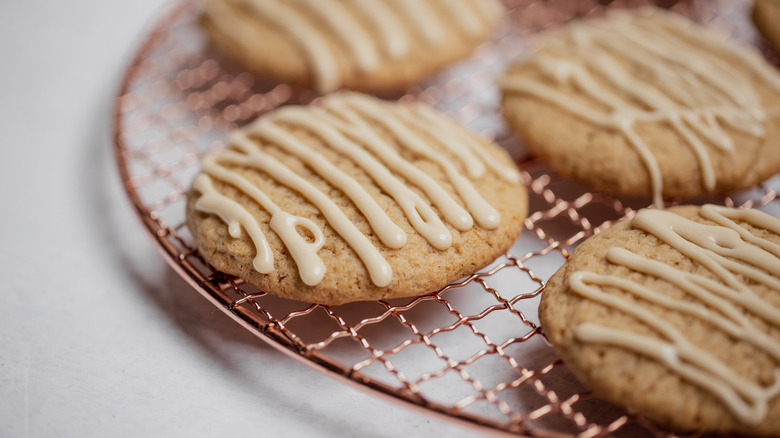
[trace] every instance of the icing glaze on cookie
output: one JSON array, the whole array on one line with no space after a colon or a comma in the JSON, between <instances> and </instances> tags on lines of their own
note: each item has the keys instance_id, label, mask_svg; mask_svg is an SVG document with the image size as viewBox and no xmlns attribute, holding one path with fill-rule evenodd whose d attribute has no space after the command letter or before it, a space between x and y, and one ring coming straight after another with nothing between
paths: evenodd
<instances>
[{"instance_id":1,"label":"icing glaze on cookie","mask_svg":"<svg viewBox=\"0 0 780 438\"><path fill-rule=\"evenodd\" d=\"M358 182L331 162L314 147L308 145L290 132L289 128L304 131L317 138L322 146L349 158L372 178L376 185L396 202L415 231L438 250L446 250L452 245L452 235L443 220L459 231L466 231L476 224L485 229L494 229L500 225L500 214L477 191L470 181L484 176L488 167L508 183L518 184L520 180L518 170L494 162L472 135L447 118L419 105L402 106L383 102L355 93L343 93L323 99L319 107L286 106L264 116L231 136L229 150L205 158L202 162L203 173L197 177L194 186L202 195L195 204L196 210L217 215L227 224L231 237L239 237L243 226L258 251L253 264L257 272L266 273L273 271L273 257L268 244L256 221L244 207L216 190L212 180L219 180L238 189L271 215L270 226L280 237L294 259L305 284L316 285L325 274L324 264L316 253L323 246L322 231L312 221L285 213L265 194L234 169L251 167L298 193L318 209L327 222L357 254L366 267L373 283L384 287L392 280L392 270L368 237L360 231L331 199L304 178L264 151L260 144L268 144L296 158L331 186L340 191L355 205L383 245L395 249L405 246L407 236ZM416 167L399 152L399 148L438 165L458 195L456 199L428 174ZM444 155L427 145L433 141L450 153ZM314 237L311 243L297 232L299 227ZM450 154L458 159L466 174L449 158Z\"/></svg>"},{"instance_id":2,"label":"icing glaze on cookie","mask_svg":"<svg viewBox=\"0 0 780 438\"><path fill-rule=\"evenodd\" d=\"M454 31L473 36L486 31L503 11L499 3L493 0L426 0L239 0L249 10L274 24L298 46L308 61L315 77L315 87L322 93L340 88L340 73L333 48L325 42L332 37L338 45L355 59L355 67L358 72L368 72L377 69L382 59L398 59L408 53L412 41L419 40L429 47L446 43ZM439 14L438 9L445 10L446 14Z\"/></svg>"},{"instance_id":3,"label":"icing glaze on cookie","mask_svg":"<svg viewBox=\"0 0 780 438\"><path fill-rule=\"evenodd\" d=\"M673 128L691 148L699 164L704 189L713 190L717 180L704 142L710 143L720 150L739 153L732 140L724 131L724 125L760 138L764 133L763 123L766 116L759 96L751 84L755 80L762 80L780 91L780 78L754 49L733 44L721 36L671 13L654 10L639 16L624 12L613 13L608 19L589 23L572 23L567 41L549 43L553 50L533 56L528 62L542 75L555 83L571 85L601 108L583 104L545 83L510 73L502 79L501 86L505 91L524 93L549 102L595 125L620 132L639 155L649 173L654 203L658 208L662 207L663 184L658 162L636 130L637 122L663 122ZM626 69L624 61L639 67L643 75Z\"/></svg>"},{"instance_id":4,"label":"icing glaze on cookie","mask_svg":"<svg viewBox=\"0 0 780 438\"><path fill-rule=\"evenodd\" d=\"M623 277L578 271L570 275L569 286L577 294L635 318L656 333L659 338L590 323L580 324L574 332L581 342L613 345L652 358L687 380L710 392L729 408L735 417L746 424L758 424L765 418L770 400L780 393L780 366L775 368L773 384L763 386L738 375L724 363L688 340L684 332L665 322L663 317L643 307L644 302L706 321L739 342L748 343L780 363L780 345L750 319L759 319L776 329L780 328L780 309L755 294L746 282L757 282L780 294L780 245L756 236L735 221L742 221L780 236L780 220L757 210L741 210L705 204L698 214L718 225L702 224L663 210L641 210L631 222L631 226L649 233L709 270L718 280L680 270L667 264L644 257L619 247L610 248L606 256L608 261L644 275L668 281L687 296L687 300L675 300ZM631 297L613 295L602 291L606 287L619 289Z\"/></svg>"}]
</instances>

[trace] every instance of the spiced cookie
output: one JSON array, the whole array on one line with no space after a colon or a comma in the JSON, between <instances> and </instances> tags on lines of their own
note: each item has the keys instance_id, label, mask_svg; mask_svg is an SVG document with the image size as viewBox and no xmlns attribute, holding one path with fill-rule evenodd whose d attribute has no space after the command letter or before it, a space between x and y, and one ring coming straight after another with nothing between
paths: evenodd
<instances>
[{"instance_id":1,"label":"spiced cookie","mask_svg":"<svg viewBox=\"0 0 780 438\"><path fill-rule=\"evenodd\" d=\"M542 38L540 47L528 59L512 65L500 81L505 119L532 153L541 157L555 170L596 189L628 195L652 195L655 206L663 206L662 197L687 198L706 194L731 192L752 187L780 170L780 73L763 59L753 47L738 45L715 32L674 13L657 9L642 9L632 12L620 11L609 14L606 18L572 22L565 30Z\"/></svg>"},{"instance_id":2,"label":"spiced cookie","mask_svg":"<svg viewBox=\"0 0 780 438\"><path fill-rule=\"evenodd\" d=\"M324 93L344 87L374 92L401 89L466 56L491 35L503 14L503 6L496 0L204 0L201 22L213 46L232 57L254 73L284 82L305 85Z\"/></svg>"},{"instance_id":3,"label":"spiced cookie","mask_svg":"<svg viewBox=\"0 0 780 438\"><path fill-rule=\"evenodd\" d=\"M772 47L776 52L780 53L780 0L755 0L752 11L752 19L756 27L765 39Z\"/></svg>"},{"instance_id":4,"label":"spiced cookie","mask_svg":"<svg viewBox=\"0 0 780 438\"><path fill-rule=\"evenodd\" d=\"M341 93L324 98L313 106L283 106L230 135L228 150L203 158L202 171L195 179L187 203L187 220L203 257L217 269L239 277L269 293L298 300L327 304L419 295L434 291L457 279L476 272L504 253L519 236L527 210L527 196L516 167L505 150L472 134L452 120L423 105L391 103L356 93Z\"/></svg>"},{"instance_id":5,"label":"spiced cookie","mask_svg":"<svg viewBox=\"0 0 780 438\"><path fill-rule=\"evenodd\" d=\"M757 210L741 210L712 205L640 210L634 219L623 221L582 243L546 285L540 307L543 330L570 369L600 397L631 408L664 425L683 430L728 431L775 436L780 435L780 220Z\"/></svg>"}]
</instances>

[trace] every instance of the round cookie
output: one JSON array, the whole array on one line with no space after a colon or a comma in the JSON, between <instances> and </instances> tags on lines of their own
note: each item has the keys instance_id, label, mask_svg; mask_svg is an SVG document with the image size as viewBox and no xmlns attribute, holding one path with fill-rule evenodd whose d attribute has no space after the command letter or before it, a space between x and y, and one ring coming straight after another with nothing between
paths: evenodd
<instances>
[{"instance_id":1,"label":"round cookie","mask_svg":"<svg viewBox=\"0 0 780 438\"><path fill-rule=\"evenodd\" d=\"M634 219L621 222L582 243L563 266L550 279L543 292L539 311L544 332L573 373L599 397L629 407L661 424L680 430L725 431L777 436L780 432L780 220L757 210L741 210L712 205L640 210Z\"/></svg>"},{"instance_id":2,"label":"round cookie","mask_svg":"<svg viewBox=\"0 0 780 438\"><path fill-rule=\"evenodd\" d=\"M499 1L495 0L204 0L201 23L213 46L231 57L256 74L286 83L293 83L311 87L322 93L333 91L343 87L375 92L400 90L466 56L491 35L504 11Z\"/></svg>"},{"instance_id":3,"label":"round cookie","mask_svg":"<svg viewBox=\"0 0 780 438\"><path fill-rule=\"evenodd\" d=\"M512 129L532 153L541 157L556 171L596 189L627 195L652 196L655 206L663 206L662 197L686 198L715 193L727 193L752 187L780 170L780 73L763 59L755 48L736 44L717 33L674 13L657 9L641 9L637 11L614 11L605 18L571 22L565 29L541 38L539 47L529 58L513 64L500 80L504 116Z\"/></svg>"},{"instance_id":4,"label":"round cookie","mask_svg":"<svg viewBox=\"0 0 780 438\"><path fill-rule=\"evenodd\" d=\"M203 257L218 270L235 275L269 293L292 299L333 305L354 301L421 295L436 290L457 279L474 273L504 253L520 234L527 211L527 195L516 166L503 148L474 136L452 120L423 105L391 103L357 93L340 93L320 99L315 106L283 106L230 135L228 150L204 158L187 200L187 221Z\"/></svg>"},{"instance_id":5,"label":"round cookie","mask_svg":"<svg viewBox=\"0 0 780 438\"><path fill-rule=\"evenodd\" d=\"M751 17L756 27L761 34L776 52L780 53L780 21L780 0L755 0L753 6Z\"/></svg>"}]
</instances>

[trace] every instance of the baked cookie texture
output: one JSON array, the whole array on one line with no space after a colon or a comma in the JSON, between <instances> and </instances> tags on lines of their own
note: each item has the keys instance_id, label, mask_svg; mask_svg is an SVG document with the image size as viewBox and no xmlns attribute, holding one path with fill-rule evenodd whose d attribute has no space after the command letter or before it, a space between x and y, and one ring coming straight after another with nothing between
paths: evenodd
<instances>
[{"instance_id":1,"label":"baked cookie texture","mask_svg":"<svg viewBox=\"0 0 780 438\"><path fill-rule=\"evenodd\" d=\"M499 82L504 115L511 128L532 153L544 159L552 169L597 190L636 196L652 196L655 206L663 206L662 197L687 198L708 194L727 193L749 188L763 181L780 170L780 73L763 59L755 48L739 45L716 32L672 12L645 8L632 11L614 11L604 18L572 22L563 30L541 37L538 49L526 59L512 64Z\"/></svg>"},{"instance_id":2,"label":"baked cookie texture","mask_svg":"<svg viewBox=\"0 0 780 438\"><path fill-rule=\"evenodd\" d=\"M201 24L213 47L228 55L259 76L310 87L322 93L344 88L375 92L400 90L467 56L493 33L503 14L503 7L498 0L205 0L202 7Z\"/></svg>"},{"instance_id":3,"label":"baked cookie texture","mask_svg":"<svg viewBox=\"0 0 780 438\"><path fill-rule=\"evenodd\" d=\"M681 430L726 431L775 436L780 434L780 247L780 220L756 210L741 210L712 205L640 210L634 219L621 222L582 243L563 266L550 279L543 292L540 309L543 330L569 368L600 397L631 408L664 425Z\"/></svg>"},{"instance_id":4,"label":"baked cookie texture","mask_svg":"<svg viewBox=\"0 0 780 438\"><path fill-rule=\"evenodd\" d=\"M203 257L218 270L240 277L264 291L287 298L332 305L356 301L420 295L432 292L491 263L508 249L520 234L527 211L527 195L514 162L502 148L469 132L459 124L428 107L414 103L391 103L350 91L329 96L310 106L287 106L269 113L230 135L228 150L203 158L201 172L195 179L187 201L187 221Z\"/></svg>"}]
</instances>

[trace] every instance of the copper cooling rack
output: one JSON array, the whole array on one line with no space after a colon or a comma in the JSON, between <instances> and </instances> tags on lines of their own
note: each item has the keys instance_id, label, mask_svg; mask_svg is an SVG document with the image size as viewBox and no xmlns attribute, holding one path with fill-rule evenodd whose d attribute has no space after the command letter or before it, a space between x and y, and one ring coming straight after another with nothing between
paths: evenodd
<instances>
[{"instance_id":1,"label":"copper cooling rack","mask_svg":"<svg viewBox=\"0 0 780 438\"><path fill-rule=\"evenodd\" d=\"M432 103L484 136L494 138L516 157L531 198L524 233L507 253L484 270L433 293L412 299L356 303L332 308L276 298L213 270L200 256L184 223L184 197L204 153L224 147L225 133L280 105L310 102L317 95L285 85L266 84L209 51L196 25L197 12L190 3L175 3L151 29L127 69L115 107L115 148L123 185L139 218L172 267L205 297L253 333L288 354L324 372L379 395L487 430L525 436L672 436L641 417L594 398L578 384L545 340L535 311L546 280L582 240L648 204L649 200L617 198L604 193L593 193L549 171L544 165L529 158L507 132L498 112L498 93L493 81L511 60L524 55L537 32L558 26L573 17L602 15L606 7L642 6L646 1L552 1L508 0L508 21L492 40L470 58L402 96ZM759 41L749 21L746 1L661 1L662 5L723 30L735 39L752 43ZM701 199L696 202L756 206L780 216L779 176L758 188L729 197Z\"/></svg>"}]
</instances>

